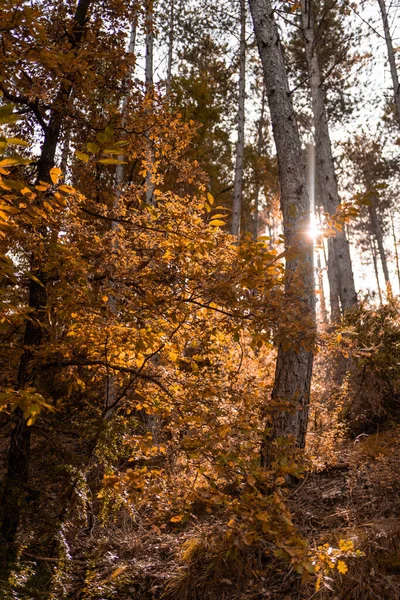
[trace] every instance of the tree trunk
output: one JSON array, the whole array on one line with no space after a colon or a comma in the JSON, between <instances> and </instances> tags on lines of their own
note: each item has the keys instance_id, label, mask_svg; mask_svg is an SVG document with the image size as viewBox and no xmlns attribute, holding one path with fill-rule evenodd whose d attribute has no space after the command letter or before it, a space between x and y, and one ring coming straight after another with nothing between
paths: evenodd
<instances>
[{"instance_id":1,"label":"tree trunk","mask_svg":"<svg viewBox=\"0 0 400 600\"><path fill-rule=\"evenodd\" d=\"M245 78L246 44L246 0L240 0L240 45L239 68L239 91L238 114L238 135L236 147L236 155L234 185L232 212L232 222L231 229L232 235L238 237L240 233L241 207L242 201L243 164L244 148L244 134L245 116L244 112L245 106Z\"/></svg>"},{"instance_id":2,"label":"tree trunk","mask_svg":"<svg viewBox=\"0 0 400 600\"><path fill-rule=\"evenodd\" d=\"M391 213L391 221L393 240L395 258L396 270L398 280L399 288L399 295L400 293L400 268L399 263L398 244L397 239L395 231L395 227L393 213Z\"/></svg>"},{"instance_id":3,"label":"tree trunk","mask_svg":"<svg viewBox=\"0 0 400 600\"><path fill-rule=\"evenodd\" d=\"M309 84L312 100L316 146L317 172L322 203L326 212L333 216L341 202L338 190L327 117L325 109L325 100L322 82L322 77L319 65L316 40L314 32L314 21L311 6L311 0L302 0L302 22L305 46L309 75ZM328 242L328 276L330 288L331 307L332 319L337 318L338 307L337 296L339 296L342 311L352 307L357 301L349 245L344 229Z\"/></svg>"},{"instance_id":4,"label":"tree trunk","mask_svg":"<svg viewBox=\"0 0 400 600\"><path fill-rule=\"evenodd\" d=\"M325 297L323 283L323 274L321 262L320 251L317 251L317 259L318 281L318 285L319 293L318 297L320 305L321 318L324 325L328 325L328 310L327 312Z\"/></svg>"},{"instance_id":5,"label":"tree trunk","mask_svg":"<svg viewBox=\"0 0 400 600\"><path fill-rule=\"evenodd\" d=\"M376 280L378 292L380 306L382 306L383 302L382 297L382 293L379 279L379 275L376 250L375 241L374 239L370 238L370 247L373 261L374 269Z\"/></svg>"},{"instance_id":6,"label":"tree trunk","mask_svg":"<svg viewBox=\"0 0 400 600\"><path fill-rule=\"evenodd\" d=\"M281 44L270 0L248 0L253 20L255 35L263 68L264 80L271 116L274 138L277 152L285 244L286 250L291 250L286 257L285 282L285 293L291 308L296 307L296 318L303 327L299 337L296 348L283 343L279 345L272 399L277 408L273 424L266 432L262 460L264 464L269 464L268 442L279 437L293 436L298 446L304 447L307 427L313 359L312 344L315 333L315 299L313 265L313 244L308 232L310 207L304 172L300 140L292 104ZM282 404L286 406L289 401L293 410L283 410Z\"/></svg>"},{"instance_id":7,"label":"tree trunk","mask_svg":"<svg viewBox=\"0 0 400 600\"><path fill-rule=\"evenodd\" d=\"M264 125L265 103L265 86L263 86L262 96L261 101L261 111L260 118L258 126L257 141L257 149L258 157L262 157L261 156L263 152L264 140L263 131L264 133ZM255 196L254 224L254 231L253 235L255 241L258 237L259 219L259 199L261 184L258 174L257 175L256 183Z\"/></svg>"},{"instance_id":8,"label":"tree trunk","mask_svg":"<svg viewBox=\"0 0 400 600\"><path fill-rule=\"evenodd\" d=\"M166 81L166 92L167 98L170 94L172 74L173 52L175 28L175 4L174 0L171 0L170 9L169 31L168 52L167 74Z\"/></svg>"},{"instance_id":9,"label":"tree trunk","mask_svg":"<svg viewBox=\"0 0 400 600\"><path fill-rule=\"evenodd\" d=\"M384 275L385 282L389 296L391 295L390 286L390 281L388 268L386 254L383 242L383 237L381 225L378 216L376 208L376 199L372 197L372 201L368 208L372 232L376 240L378 247L379 254Z\"/></svg>"},{"instance_id":10,"label":"tree trunk","mask_svg":"<svg viewBox=\"0 0 400 600\"><path fill-rule=\"evenodd\" d=\"M395 57L389 25L387 12L386 9L385 0L378 0L382 16L385 37L389 62L393 85L394 99L397 119L400 126L400 88L398 75L397 70Z\"/></svg>"},{"instance_id":11,"label":"tree trunk","mask_svg":"<svg viewBox=\"0 0 400 600\"><path fill-rule=\"evenodd\" d=\"M30 431L21 409L17 408L13 414L13 427L11 431L7 473L5 478L3 492L3 519L1 527L1 534L9 548L7 563L13 562L15 556L15 548L13 548L21 514L21 506L28 481L30 456ZM22 391L24 387L35 387L37 368L34 362L36 349L42 344L45 315L45 307L47 299L46 290L45 257L32 254L30 264L30 271L41 284L31 279L29 285L29 317L26 321L24 336L24 348L21 356L17 380L17 388ZM38 164L37 181L51 182L49 171L54 166L56 150L60 137L63 117L62 110L72 91L72 84L68 81L61 83L46 129ZM75 13L71 38L73 49L78 46L82 38L88 10L91 0L80 0ZM48 233L44 226L39 232L45 242Z\"/></svg>"},{"instance_id":12,"label":"tree trunk","mask_svg":"<svg viewBox=\"0 0 400 600\"><path fill-rule=\"evenodd\" d=\"M146 48L145 63L145 82L146 92L149 97L152 98L154 93L153 68L154 42L154 29L153 0L148 0L146 12L146 35L145 44ZM145 182L146 186L146 201L149 205L153 203L154 185L152 182L152 171L154 163L154 151L152 143L148 136L147 166Z\"/></svg>"}]
</instances>

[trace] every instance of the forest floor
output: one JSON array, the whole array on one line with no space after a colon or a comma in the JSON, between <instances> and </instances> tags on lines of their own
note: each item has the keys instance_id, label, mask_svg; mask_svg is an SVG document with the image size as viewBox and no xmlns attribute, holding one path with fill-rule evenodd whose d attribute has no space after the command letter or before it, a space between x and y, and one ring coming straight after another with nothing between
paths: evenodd
<instances>
[{"instance_id":1,"label":"forest floor","mask_svg":"<svg viewBox=\"0 0 400 600\"><path fill-rule=\"evenodd\" d=\"M211 529L216 518L199 519L197 527L189 526L176 532L136 531L136 539L133 545L131 525L119 523L114 533L109 531L107 547L114 534L118 554L125 546L124 558L126 571L122 576L126 583L122 587L119 599L150 600L165 598L179 600L308 600L316 598L338 600L400 600L400 426L388 430L342 442L334 461L319 472L310 472L302 482L291 490L289 503L294 519L302 534L315 547L326 543L336 547L339 539L352 540L354 547L366 554L361 557L347 560L348 572L343 575L335 571L333 576L325 578L320 589L316 594L312 577L304 584L299 576L254 551L229 560L222 553L219 560L205 541L205 534ZM181 548L190 549L185 555ZM194 543L198 548L193 552Z\"/></svg>"}]
</instances>

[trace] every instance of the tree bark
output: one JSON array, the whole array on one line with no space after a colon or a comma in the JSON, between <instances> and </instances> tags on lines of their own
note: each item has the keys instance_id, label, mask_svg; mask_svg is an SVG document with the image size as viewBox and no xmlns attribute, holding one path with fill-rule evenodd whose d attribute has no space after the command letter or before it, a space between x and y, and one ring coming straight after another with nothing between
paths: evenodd
<instances>
[{"instance_id":1,"label":"tree bark","mask_svg":"<svg viewBox=\"0 0 400 600\"><path fill-rule=\"evenodd\" d=\"M383 302L382 297L382 293L379 279L379 275L376 250L375 241L374 239L370 238L370 247L373 261L374 269L376 280L379 299L380 306L382 306Z\"/></svg>"},{"instance_id":2,"label":"tree bark","mask_svg":"<svg viewBox=\"0 0 400 600\"><path fill-rule=\"evenodd\" d=\"M390 218L391 216L391 221L393 240L394 250L396 269L399 287L399 295L400 293L400 270L399 261L398 244L396 235L395 231L395 227L393 213L391 213Z\"/></svg>"},{"instance_id":3,"label":"tree bark","mask_svg":"<svg viewBox=\"0 0 400 600\"><path fill-rule=\"evenodd\" d=\"M260 119L258 124L257 141L257 151L258 157L261 157L262 155L264 143L264 138L263 134L264 130L265 99L265 86L263 86L262 96L261 101L261 110ZM255 241L258 237L259 219L259 198L260 194L261 184L258 174L257 175L255 194L254 226L254 231L253 235Z\"/></svg>"},{"instance_id":4,"label":"tree bark","mask_svg":"<svg viewBox=\"0 0 400 600\"><path fill-rule=\"evenodd\" d=\"M148 0L146 11L146 35L145 44L146 48L145 63L145 82L146 92L149 97L152 98L154 93L153 67L154 45L154 17L153 13L154 7L153 0ZM149 205L153 203L154 185L152 182L152 168L154 164L154 151L152 143L148 136L147 165L145 182L146 186L146 201Z\"/></svg>"},{"instance_id":5,"label":"tree bark","mask_svg":"<svg viewBox=\"0 0 400 600\"><path fill-rule=\"evenodd\" d=\"M320 251L317 251L317 259L318 281L318 285L319 293L318 297L320 304L320 308L321 318L324 325L328 325L328 312L326 306L325 296L323 284L323 275L321 262Z\"/></svg>"},{"instance_id":6,"label":"tree bark","mask_svg":"<svg viewBox=\"0 0 400 600\"><path fill-rule=\"evenodd\" d=\"M246 49L246 0L240 0L240 44L239 67L239 89L238 112L238 135L236 147L236 155L234 184L232 214L232 222L231 229L232 235L238 237L240 233L241 207L242 201L243 165L244 148L245 102L245 83Z\"/></svg>"},{"instance_id":7,"label":"tree bark","mask_svg":"<svg viewBox=\"0 0 400 600\"><path fill-rule=\"evenodd\" d=\"M395 55L392 42L385 2L385 0L378 0L379 6L381 11L383 24L386 43L389 63L393 85L394 99L397 119L400 126L400 87L396 64Z\"/></svg>"},{"instance_id":8,"label":"tree bark","mask_svg":"<svg viewBox=\"0 0 400 600\"><path fill-rule=\"evenodd\" d=\"M309 85L312 101L316 146L316 163L319 188L323 207L330 215L334 215L341 202L338 190L327 117L325 107L325 100L321 72L318 59L317 42L314 31L314 21L311 4L311 0L302 0L302 22L306 56L309 74ZM344 227L336 236L328 241L328 276L330 288L331 311L332 321L339 316L337 296L339 296L342 311L352 307L357 301L349 246Z\"/></svg>"},{"instance_id":9,"label":"tree bark","mask_svg":"<svg viewBox=\"0 0 400 600\"><path fill-rule=\"evenodd\" d=\"M371 204L368 206L371 226L372 232L376 240L377 244L386 286L388 294L388 296L391 296L391 291L390 280L387 261L386 254L383 241L383 235L376 208L376 199L372 198Z\"/></svg>"},{"instance_id":10,"label":"tree bark","mask_svg":"<svg viewBox=\"0 0 400 600\"><path fill-rule=\"evenodd\" d=\"M173 55L173 51L175 31L175 0L170 0L170 12L169 27L168 50L167 77L166 78L166 92L167 98L170 94L171 88L172 73Z\"/></svg>"},{"instance_id":11,"label":"tree bark","mask_svg":"<svg viewBox=\"0 0 400 600\"><path fill-rule=\"evenodd\" d=\"M285 292L289 305L296 308L296 318L303 328L296 341L298 345L289 347L284 343L279 344L272 400L277 407L272 426L266 432L262 453L262 464L269 464L268 447L270 441L280 437L293 436L298 446L304 447L307 427L313 359L312 344L315 331L315 298L313 264L313 244L308 232L310 207L304 172L300 140L292 104L281 44L270 0L249 0L255 34L263 69L265 86L270 110L273 132L277 153L285 245L287 251L285 275ZM289 402L291 409L282 409Z\"/></svg>"},{"instance_id":12,"label":"tree bark","mask_svg":"<svg viewBox=\"0 0 400 600\"><path fill-rule=\"evenodd\" d=\"M3 489L3 519L1 527L1 534L9 549L6 559L8 565L15 557L13 546L20 519L22 502L29 476L30 448L30 429L21 409L17 408L13 414L13 427L11 432L7 471ZM45 260L42 255L32 254L30 262L31 272L42 284L30 279L29 288L29 316L26 321L24 336L24 347L20 361L17 379L17 389L22 390L26 387L36 387L37 367L34 362L36 351L42 343L45 318L45 308L47 299L46 288ZM62 81L45 130L45 134L37 167L37 181L51 182L49 172L55 163L55 155L61 132L64 107L73 89L70 81ZM91 0L79 0L74 19L71 36L72 48L76 48L81 41ZM38 231L46 244L47 229L43 227Z\"/></svg>"}]
</instances>

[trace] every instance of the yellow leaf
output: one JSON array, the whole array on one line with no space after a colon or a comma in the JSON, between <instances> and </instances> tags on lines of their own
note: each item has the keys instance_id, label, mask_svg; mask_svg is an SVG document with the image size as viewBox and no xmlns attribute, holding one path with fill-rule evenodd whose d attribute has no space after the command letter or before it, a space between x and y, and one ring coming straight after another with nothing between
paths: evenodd
<instances>
[{"instance_id":1,"label":"yellow leaf","mask_svg":"<svg viewBox=\"0 0 400 600\"><path fill-rule=\"evenodd\" d=\"M340 551L344 552L349 551L353 551L354 549L354 544L352 540L344 540L340 539L339 542L339 547Z\"/></svg>"},{"instance_id":2,"label":"yellow leaf","mask_svg":"<svg viewBox=\"0 0 400 600\"><path fill-rule=\"evenodd\" d=\"M183 514L173 516L170 520L170 522L177 523L181 522L183 519L185 515Z\"/></svg>"},{"instance_id":3,"label":"yellow leaf","mask_svg":"<svg viewBox=\"0 0 400 600\"><path fill-rule=\"evenodd\" d=\"M218 220L214 220L210 221L209 225L212 226L224 226L225 224L225 222L217 219Z\"/></svg>"},{"instance_id":4,"label":"yellow leaf","mask_svg":"<svg viewBox=\"0 0 400 600\"><path fill-rule=\"evenodd\" d=\"M99 147L96 143L90 142L87 143L87 148L88 152L95 154L96 153L99 151Z\"/></svg>"},{"instance_id":5,"label":"yellow leaf","mask_svg":"<svg viewBox=\"0 0 400 600\"><path fill-rule=\"evenodd\" d=\"M105 296L101 296L103 297L101 298L103 302L107 302L108 300L109 299L107 295L103 295Z\"/></svg>"},{"instance_id":6,"label":"yellow leaf","mask_svg":"<svg viewBox=\"0 0 400 600\"><path fill-rule=\"evenodd\" d=\"M257 519L257 520L267 522L271 521L267 513L259 512L255 515Z\"/></svg>"},{"instance_id":7,"label":"yellow leaf","mask_svg":"<svg viewBox=\"0 0 400 600\"><path fill-rule=\"evenodd\" d=\"M214 201L214 198L211 193L207 193L207 198L210 205L213 205Z\"/></svg>"},{"instance_id":8,"label":"yellow leaf","mask_svg":"<svg viewBox=\"0 0 400 600\"><path fill-rule=\"evenodd\" d=\"M340 560L339 560L337 564L337 570L342 574L346 574L348 570L348 568L345 562Z\"/></svg>"},{"instance_id":9,"label":"yellow leaf","mask_svg":"<svg viewBox=\"0 0 400 600\"><path fill-rule=\"evenodd\" d=\"M50 171L50 176L53 183L53 184L57 184L62 175L62 170L57 167L53 167Z\"/></svg>"},{"instance_id":10,"label":"yellow leaf","mask_svg":"<svg viewBox=\"0 0 400 600\"><path fill-rule=\"evenodd\" d=\"M77 150L75 152L75 156L80 160L86 163L89 161L89 155L85 153L81 152Z\"/></svg>"},{"instance_id":11,"label":"yellow leaf","mask_svg":"<svg viewBox=\"0 0 400 600\"><path fill-rule=\"evenodd\" d=\"M127 566L121 566L114 570L110 577L110 580L112 580L116 578L127 569Z\"/></svg>"},{"instance_id":12,"label":"yellow leaf","mask_svg":"<svg viewBox=\"0 0 400 600\"><path fill-rule=\"evenodd\" d=\"M0 166L2 167L6 167L16 165L26 165L31 163L32 161L28 159L26 159L18 156L16 157L9 157L4 159L0 161Z\"/></svg>"},{"instance_id":13,"label":"yellow leaf","mask_svg":"<svg viewBox=\"0 0 400 600\"><path fill-rule=\"evenodd\" d=\"M68 185L64 185L64 184L58 187L59 190L62 191L69 193L73 192L74 190L74 188Z\"/></svg>"},{"instance_id":14,"label":"yellow leaf","mask_svg":"<svg viewBox=\"0 0 400 600\"><path fill-rule=\"evenodd\" d=\"M29 144L28 142L19 138L13 137L11 138L7 138L7 142L8 144L24 146L28 146Z\"/></svg>"},{"instance_id":15,"label":"yellow leaf","mask_svg":"<svg viewBox=\"0 0 400 600\"><path fill-rule=\"evenodd\" d=\"M44 208L46 208L49 212L53 212L54 210L54 209L49 202L45 201L43 203Z\"/></svg>"},{"instance_id":16,"label":"yellow leaf","mask_svg":"<svg viewBox=\"0 0 400 600\"><path fill-rule=\"evenodd\" d=\"M117 159L111 158L107 158L105 159L101 159L96 162L98 162L102 164L111 165L115 165L128 164L124 161L122 161Z\"/></svg>"}]
</instances>

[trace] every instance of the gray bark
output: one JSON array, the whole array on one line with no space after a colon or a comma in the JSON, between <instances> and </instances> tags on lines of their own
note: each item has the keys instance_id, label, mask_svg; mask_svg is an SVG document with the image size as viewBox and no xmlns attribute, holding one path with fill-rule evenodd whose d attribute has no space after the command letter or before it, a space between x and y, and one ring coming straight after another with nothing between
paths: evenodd
<instances>
[{"instance_id":1,"label":"gray bark","mask_svg":"<svg viewBox=\"0 0 400 600\"><path fill-rule=\"evenodd\" d=\"M264 124L265 102L265 86L263 86L262 96L261 101L261 111L260 118L258 126L257 139L257 152L259 157L261 157L263 151L264 141L263 130L264 132ZM254 231L253 235L255 241L258 237L259 219L259 203L260 189L261 187L259 178L257 174L256 188L255 191L255 199L254 222Z\"/></svg>"},{"instance_id":2,"label":"gray bark","mask_svg":"<svg viewBox=\"0 0 400 600\"><path fill-rule=\"evenodd\" d=\"M388 268L386 254L383 241L383 235L376 208L376 200L377 199L373 198L371 203L368 208L369 210L370 221L372 232L376 240L378 248L380 258L386 286L388 290L388 294L390 295L390 281Z\"/></svg>"},{"instance_id":3,"label":"gray bark","mask_svg":"<svg viewBox=\"0 0 400 600\"><path fill-rule=\"evenodd\" d=\"M238 237L240 232L241 209L242 199L243 165L244 148L245 102L245 73L246 51L246 0L240 0L240 45L239 68L239 90L238 113L238 135L236 147L236 155L234 184L232 214L232 224L231 229L232 235Z\"/></svg>"},{"instance_id":4,"label":"gray bark","mask_svg":"<svg viewBox=\"0 0 400 600\"><path fill-rule=\"evenodd\" d=\"M173 52L175 27L175 4L174 0L171 0L170 9L169 32L168 55L167 71L166 86L166 93L168 97L170 95L172 74Z\"/></svg>"},{"instance_id":5,"label":"gray bark","mask_svg":"<svg viewBox=\"0 0 400 600\"><path fill-rule=\"evenodd\" d=\"M134 71L131 69L128 75L127 80L125 83L125 92L121 104L121 112L122 116L121 123L122 128L126 127L129 96L129 83ZM115 184L116 186L116 191L114 203L114 207L117 207L121 193L124 176L124 165L122 164L116 166ZM137 17L135 16L131 23L130 40L129 38L128 54L133 55L135 50L137 23ZM124 155L119 155L118 159L124 162ZM113 221L113 227L115 224Z\"/></svg>"},{"instance_id":6,"label":"gray bark","mask_svg":"<svg viewBox=\"0 0 400 600\"><path fill-rule=\"evenodd\" d=\"M315 300L313 262L313 246L311 238L307 235L310 208L304 172L300 140L292 104L281 44L270 0L249 0L255 34L263 69L265 84L278 160L281 205L286 250L292 249L286 258L285 281L285 292L289 307L294 311L293 318L304 325L304 329L296 341L296 347L279 344L272 398L278 407L271 428L267 429L262 456L263 463L267 464L270 460L268 454L268 441L275 438L292 436L300 447L304 446L307 427L313 359L313 354L310 346L315 329ZM280 402L290 403L291 410L279 409Z\"/></svg>"},{"instance_id":7,"label":"gray bark","mask_svg":"<svg viewBox=\"0 0 400 600\"><path fill-rule=\"evenodd\" d=\"M320 310L322 322L326 325L328 324L328 310L327 312L325 297L323 283L323 275L321 261L320 253L318 250L317 255L317 259L318 281L318 285L319 293L318 297L320 305Z\"/></svg>"},{"instance_id":8,"label":"gray bark","mask_svg":"<svg viewBox=\"0 0 400 600\"><path fill-rule=\"evenodd\" d=\"M395 227L393 213L391 213L391 221L393 240L395 258L396 270L398 280L399 288L399 294L400 292L400 268L399 263L398 244L397 239L395 231Z\"/></svg>"},{"instance_id":9,"label":"gray bark","mask_svg":"<svg viewBox=\"0 0 400 600\"><path fill-rule=\"evenodd\" d=\"M146 92L151 98L154 93L153 67L154 45L154 29L153 0L148 0L146 19L146 38L145 43L146 47L145 66L145 80ZM145 181L146 187L146 202L150 204L153 203L154 185L152 182L152 167L154 163L154 151L152 142L149 138L148 142L147 161L148 164Z\"/></svg>"},{"instance_id":10,"label":"gray bark","mask_svg":"<svg viewBox=\"0 0 400 600\"><path fill-rule=\"evenodd\" d=\"M382 306L383 302L382 297L382 293L379 279L379 275L377 258L377 254L376 249L375 240L371 238L370 241L370 247L373 261L374 269L376 280L380 306Z\"/></svg>"},{"instance_id":11,"label":"gray bark","mask_svg":"<svg viewBox=\"0 0 400 600\"><path fill-rule=\"evenodd\" d=\"M393 85L394 99L396 111L397 119L400 126L400 88L398 75L397 70L395 57L389 25L388 21L388 17L386 9L385 0L378 0L382 16L384 31L391 74Z\"/></svg>"},{"instance_id":12,"label":"gray bark","mask_svg":"<svg viewBox=\"0 0 400 600\"><path fill-rule=\"evenodd\" d=\"M341 201L339 196L325 105L325 101L321 71L319 65L316 40L314 32L314 21L312 13L311 0L302 0L302 22L306 56L309 74L309 84L312 100L316 147L316 167L323 209L331 215L334 215ZM332 319L338 318L338 296L343 311L353 306L357 301L349 245L344 228L328 241L328 277L329 281Z\"/></svg>"}]
</instances>

